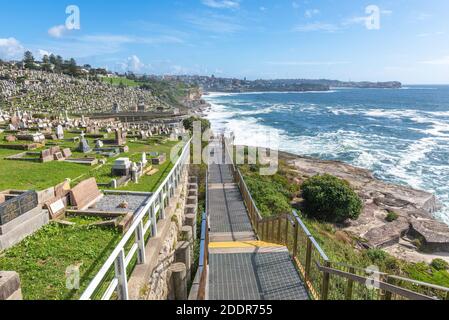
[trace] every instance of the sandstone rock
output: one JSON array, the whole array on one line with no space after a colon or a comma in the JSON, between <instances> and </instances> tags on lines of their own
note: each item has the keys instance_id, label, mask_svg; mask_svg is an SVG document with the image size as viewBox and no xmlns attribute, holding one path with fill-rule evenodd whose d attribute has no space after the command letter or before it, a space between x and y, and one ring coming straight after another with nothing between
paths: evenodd
<instances>
[{"instance_id":1,"label":"sandstone rock","mask_svg":"<svg viewBox=\"0 0 449 320\"><path fill-rule=\"evenodd\" d=\"M319 174L331 174L349 182L364 202L363 212L357 221L350 221L341 229L366 239L368 248L384 248L397 244L402 236L410 232L423 238L427 249L431 251L444 251L449 252L449 226L435 219L431 214L441 209L441 205L433 194L403 186L391 184L376 179L370 171L352 166L339 161L325 161L280 152L280 156L292 166L296 175L295 183ZM387 213L393 211L400 217L397 221L389 223L385 220Z\"/></svg>"},{"instance_id":2,"label":"sandstone rock","mask_svg":"<svg viewBox=\"0 0 449 320\"><path fill-rule=\"evenodd\" d=\"M424 239L424 243L425 249L434 252L438 251L449 252L449 227L444 223L433 220L414 220L411 224L412 232Z\"/></svg>"}]
</instances>

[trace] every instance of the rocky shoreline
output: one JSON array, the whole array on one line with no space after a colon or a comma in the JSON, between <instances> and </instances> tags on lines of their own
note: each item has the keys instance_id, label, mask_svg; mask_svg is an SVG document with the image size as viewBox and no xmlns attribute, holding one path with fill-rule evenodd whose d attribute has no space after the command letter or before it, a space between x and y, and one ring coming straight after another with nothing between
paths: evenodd
<instances>
[{"instance_id":1,"label":"rocky shoreline","mask_svg":"<svg viewBox=\"0 0 449 320\"><path fill-rule=\"evenodd\" d=\"M433 217L433 213L440 209L441 205L433 194L403 186L387 183L378 179L368 170L355 167L339 161L327 161L281 152L279 152L280 158L285 161L293 168L292 173L296 175L295 182L301 184L306 179L318 174L330 174L348 181L360 196L364 203L364 210L357 221L348 221L343 225L337 227L360 240L358 242L361 247L382 249L399 258L414 262L429 262L436 258L441 258L449 261L449 226ZM390 222L386 221L387 215L393 212L397 214L397 220ZM296 206L301 204L301 199L297 200Z\"/></svg>"}]
</instances>

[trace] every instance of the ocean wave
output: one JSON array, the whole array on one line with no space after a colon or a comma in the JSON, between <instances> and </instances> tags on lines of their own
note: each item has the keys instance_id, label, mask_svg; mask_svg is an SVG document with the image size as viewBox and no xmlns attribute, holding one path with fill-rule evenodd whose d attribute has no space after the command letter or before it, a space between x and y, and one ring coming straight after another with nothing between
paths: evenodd
<instances>
[{"instance_id":1,"label":"ocean wave","mask_svg":"<svg viewBox=\"0 0 449 320\"><path fill-rule=\"evenodd\" d=\"M360 103L330 105L317 103L297 102L275 103L271 104L265 101L247 102L243 105L239 99L222 101L218 98L211 98L211 112L207 115L215 131L234 132L237 144L275 148L292 153L317 157L329 160L340 160L373 171L376 176L389 182L401 184L435 193L444 204L444 209L437 213L438 218L449 223L449 161L446 165L444 158L449 160L449 118L449 111L432 111L408 109L392 109L376 107L368 107ZM279 113L275 120L263 116L274 112ZM354 116L355 122L351 123L345 118L340 117ZM283 121L288 121L289 126L283 125Z\"/></svg>"}]
</instances>

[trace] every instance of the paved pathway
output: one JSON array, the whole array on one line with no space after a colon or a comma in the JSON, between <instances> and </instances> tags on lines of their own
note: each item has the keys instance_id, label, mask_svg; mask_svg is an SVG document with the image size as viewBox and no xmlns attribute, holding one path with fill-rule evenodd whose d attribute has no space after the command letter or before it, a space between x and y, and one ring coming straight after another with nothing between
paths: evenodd
<instances>
[{"instance_id":1,"label":"paved pathway","mask_svg":"<svg viewBox=\"0 0 449 320\"><path fill-rule=\"evenodd\" d=\"M210 146L216 151L211 153L215 163L209 165L209 181L208 185L210 233L209 258L209 279L208 300L308 300L308 294L296 270L286 247L258 241L253 229L238 186L234 181L230 166L225 164L217 164L219 159L224 159L223 153L219 151L221 142L217 141Z\"/></svg>"}]
</instances>

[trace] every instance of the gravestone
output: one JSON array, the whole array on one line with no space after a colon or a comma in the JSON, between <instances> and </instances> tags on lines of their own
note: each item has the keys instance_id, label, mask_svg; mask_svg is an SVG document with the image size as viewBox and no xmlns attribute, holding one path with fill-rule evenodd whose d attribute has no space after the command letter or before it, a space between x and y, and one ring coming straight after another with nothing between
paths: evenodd
<instances>
[{"instance_id":1,"label":"gravestone","mask_svg":"<svg viewBox=\"0 0 449 320\"><path fill-rule=\"evenodd\" d=\"M72 155L71 149L69 148L65 148L67 149L63 149L62 152L63 155L66 159L71 157Z\"/></svg>"},{"instance_id":2,"label":"gravestone","mask_svg":"<svg viewBox=\"0 0 449 320\"><path fill-rule=\"evenodd\" d=\"M65 213L65 205L62 199L60 199L46 205L48 209L51 217L52 219L56 219Z\"/></svg>"},{"instance_id":3,"label":"gravestone","mask_svg":"<svg viewBox=\"0 0 449 320\"><path fill-rule=\"evenodd\" d=\"M4 138L6 142L13 142L17 141L17 140L16 136L12 135L9 135Z\"/></svg>"},{"instance_id":4,"label":"gravestone","mask_svg":"<svg viewBox=\"0 0 449 320\"><path fill-rule=\"evenodd\" d=\"M58 161L62 161L64 160L64 156L63 156L62 152L58 152L54 154L54 160Z\"/></svg>"},{"instance_id":5,"label":"gravestone","mask_svg":"<svg viewBox=\"0 0 449 320\"><path fill-rule=\"evenodd\" d=\"M115 144L121 146L125 144L126 144L126 135L125 131L124 133L122 128L117 128L115 134Z\"/></svg>"},{"instance_id":6,"label":"gravestone","mask_svg":"<svg viewBox=\"0 0 449 320\"><path fill-rule=\"evenodd\" d=\"M112 176L128 176L130 175L131 163L130 159L128 158L118 158L114 163L111 172Z\"/></svg>"},{"instance_id":7,"label":"gravestone","mask_svg":"<svg viewBox=\"0 0 449 320\"><path fill-rule=\"evenodd\" d=\"M56 199L59 199L65 197L70 191L70 182L67 180L55 186L55 195Z\"/></svg>"},{"instance_id":8,"label":"gravestone","mask_svg":"<svg viewBox=\"0 0 449 320\"><path fill-rule=\"evenodd\" d=\"M104 143L100 140L97 140L96 142L96 146L94 147L99 148L103 148L104 147Z\"/></svg>"},{"instance_id":9,"label":"gravestone","mask_svg":"<svg viewBox=\"0 0 449 320\"><path fill-rule=\"evenodd\" d=\"M52 147L48 150L50 150L50 154L54 156L56 154L60 152L61 152L61 151L59 146L54 146L56 147Z\"/></svg>"},{"instance_id":10,"label":"gravestone","mask_svg":"<svg viewBox=\"0 0 449 320\"><path fill-rule=\"evenodd\" d=\"M91 150L90 146L89 146L87 141L84 136L84 132L83 134L82 132L80 142L78 149L79 152L85 153L89 153Z\"/></svg>"},{"instance_id":11,"label":"gravestone","mask_svg":"<svg viewBox=\"0 0 449 320\"><path fill-rule=\"evenodd\" d=\"M97 185L95 178L90 178L90 179L83 181L75 187L71 189L70 194L70 199L71 205L75 207L79 210L84 210L86 209L102 197L102 195Z\"/></svg>"},{"instance_id":12,"label":"gravestone","mask_svg":"<svg viewBox=\"0 0 449 320\"><path fill-rule=\"evenodd\" d=\"M63 140L64 138L64 134L63 127L60 125L58 125L56 131L56 136L58 140Z\"/></svg>"},{"instance_id":13,"label":"gravestone","mask_svg":"<svg viewBox=\"0 0 449 320\"><path fill-rule=\"evenodd\" d=\"M38 207L38 196L36 192L32 191L23 194L7 201L0 205L0 226L10 222L31 210Z\"/></svg>"},{"instance_id":14,"label":"gravestone","mask_svg":"<svg viewBox=\"0 0 449 320\"><path fill-rule=\"evenodd\" d=\"M166 156L167 155L163 154L157 157L152 159L152 164L155 165L161 165L165 163L166 161Z\"/></svg>"},{"instance_id":15,"label":"gravestone","mask_svg":"<svg viewBox=\"0 0 449 320\"><path fill-rule=\"evenodd\" d=\"M47 162L53 161L53 156L50 151L51 150L48 149L41 151L40 160L45 163L46 162Z\"/></svg>"},{"instance_id":16,"label":"gravestone","mask_svg":"<svg viewBox=\"0 0 449 320\"><path fill-rule=\"evenodd\" d=\"M144 167L145 166L146 166L148 162L147 159L146 153L144 153L146 152L142 153L142 156L141 161Z\"/></svg>"}]
</instances>

